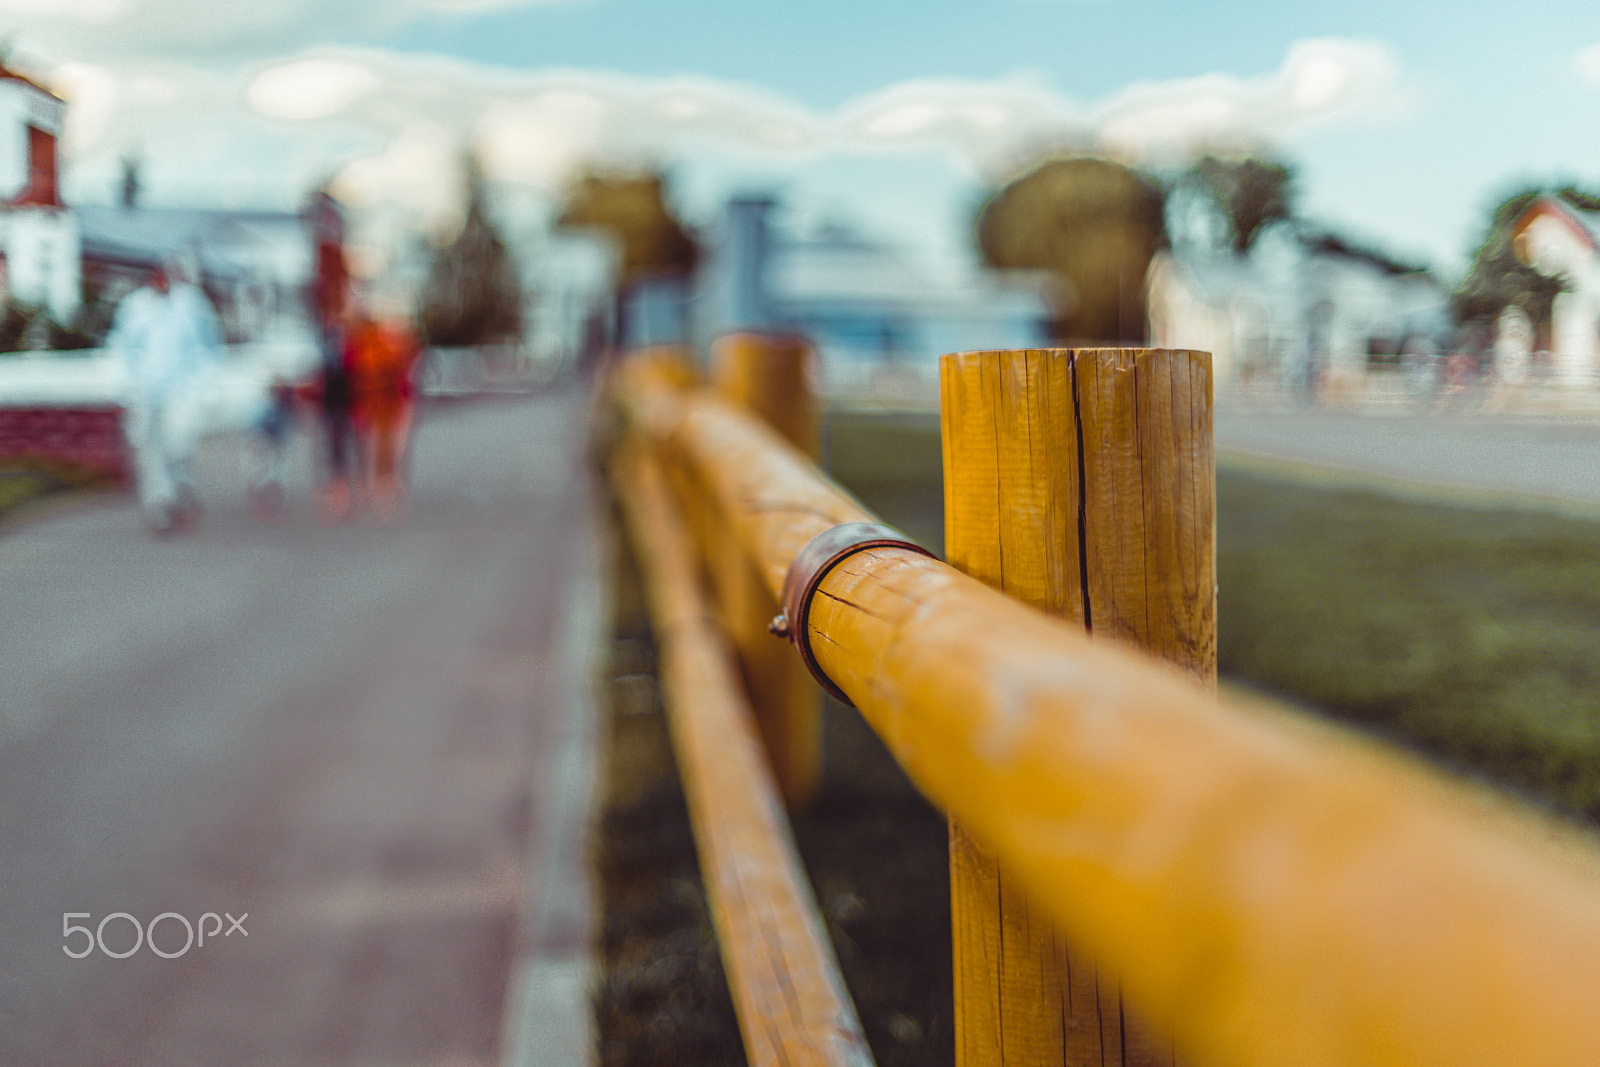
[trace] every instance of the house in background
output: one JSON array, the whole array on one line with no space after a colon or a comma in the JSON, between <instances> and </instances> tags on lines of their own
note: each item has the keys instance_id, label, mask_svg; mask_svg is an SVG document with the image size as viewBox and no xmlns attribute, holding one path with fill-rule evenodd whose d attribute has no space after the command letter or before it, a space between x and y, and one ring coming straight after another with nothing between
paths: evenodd
<instances>
[{"instance_id":1,"label":"house in background","mask_svg":"<svg viewBox=\"0 0 1600 1067\"><path fill-rule=\"evenodd\" d=\"M1245 255L1188 249L1159 253L1147 277L1151 341L1158 347L1196 348L1212 352L1218 390L1265 381L1292 388L1312 387L1353 394L1369 387L1373 372L1400 366L1402 352L1420 340L1441 345L1450 329L1448 295L1433 276L1323 234L1306 231L1292 222L1279 222L1264 230Z\"/></svg>"},{"instance_id":2,"label":"house in background","mask_svg":"<svg viewBox=\"0 0 1600 1067\"><path fill-rule=\"evenodd\" d=\"M0 281L0 294L17 303L45 307L57 323L73 321L82 302L78 218L62 204L59 191L58 142L65 114L65 102L39 84L0 65L0 259L4 268Z\"/></svg>"},{"instance_id":3,"label":"house in background","mask_svg":"<svg viewBox=\"0 0 1600 1067\"><path fill-rule=\"evenodd\" d=\"M1512 246L1519 258L1541 274L1562 280L1567 290L1555 296L1551 318L1550 381L1554 384L1570 387L1593 386L1600 375L1600 212L1584 211L1562 196L1542 196L1527 207L1510 228Z\"/></svg>"},{"instance_id":4,"label":"house in background","mask_svg":"<svg viewBox=\"0 0 1600 1067\"><path fill-rule=\"evenodd\" d=\"M79 324L81 312L90 312L89 332L104 331L117 300L145 280L153 267L175 256L188 257L217 306L229 341L272 340L303 322L304 291L311 277L311 241L306 217L294 212L145 207L136 203L138 183L130 166L119 204L112 206L68 206L60 197L58 142L68 104L29 78L0 66L0 299L47 312L32 319L37 329L24 337L26 347L46 347L48 320L63 326Z\"/></svg>"},{"instance_id":5,"label":"house in background","mask_svg":"<svg viewBox=\"0 0 1600 1067\"><path fill-rule=\"evenodd\" d=\"M111 306L144 281L155 266L174 258L188 258L216 307L226 338L231 342L279 340L308 333L307 290L312 277L314 248L308 219L300 213L219 209L149 208L126 202L115 206L86 205L75 209L81 234L82 283L102 304Z\"/></svg>"},{"instance_id":6,"label":"house in background","mask_svg":"<svg viewBox=\"0 0 1600 1067\"><path fill-rule=\"evenodd\" d=\"M699 351L706 351L714 337L738 329L801 334L811 340L818 354L819 386L825 391L854 391L880 384L921 400L937 395L937 360L943 353L975 349L1030 347L1045 344L1051 313L1048 283L1039 275L940 272L888 245L835 224L801 236L777 224L777 201L765 195L732 199L701 238L703 259L687 295L684 333ZM658 307L655 322L668 321Z\"/></svg>"}]
</instances>

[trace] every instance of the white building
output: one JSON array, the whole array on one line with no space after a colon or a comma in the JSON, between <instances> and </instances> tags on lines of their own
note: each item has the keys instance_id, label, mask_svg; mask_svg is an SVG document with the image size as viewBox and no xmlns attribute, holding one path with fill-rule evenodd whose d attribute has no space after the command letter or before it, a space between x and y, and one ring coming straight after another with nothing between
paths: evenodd
<instances>
[{"instance_id":1,"label":"white building","mask_svg":"<svg viewBox=\"0 0 1600 1067\"><path fill-rule=\"evenodd\" d=\"M1551 383L1569 387L1592 386L1600 374L1600 212L1582 211L1563 197L1547 196L1535 200L1511 226L1512 245L1519 258L1542 274L1562 280L1568 290L1557 295L1552 310L1550 375Z\"/></svg>"},{"instance_id":2,"label":"white building","mask_svg":"<svg viewBox=\"0 0 1600 1067\"><path fill-rule=\"evenodd\" d=\"M45 307L55 321L65 323L75 318L81 302L81 246L77 218L62 206L59 194L57 146L66 104L45 88L0 65L0 255L4 265L2 290L11 301Z\"/></svg>"},{"instance_id":3,"label":"white building","mask_svg":"<svg viewBox=\"0 0 1600 1067\"><path fill-rule=\"evenodd\" d=\"M1215 380L1220 390L1242 383L1266 381L1297 388L1314 380L1323 388L1347 392L1364 389L1371 369L1396 363L1402 350L1414 337L1438 341L1449 329L1448 296L1434 278L1324 235L1304 233L1292 223L1277 223L1262 232L1245 256L1222 253L1158 253L1147 279L1152 344L1157 346L1200 349L1213 352Z\"/></svg>"},{"instance_id":4,"label":"white building","mask_svg":"<svg viewBox=\"0 0 1600 1067\"><path fill-rule=\"evenodd\" d=\"M313 272L312 241L306 218L288 212L88 205L74 209L81 232L82 274L112 304L146 279L151 268L174 257L191 259L217 306L228 339L236 341L273 340L284 331L296 337L306 332L306 292Z\"/></svg>"},{"instance_id":5,"label":"white building","mask_svg":"<svg viewBox=\"0 0 1600 1067\"><path fill-rule=\"evenodd\" d=\"M734 198L702 238L703 259L690 296L687 332L702 352L717 335L739 328L803 334L817 347L821 388L834 393L868 389L876 382L936 397L938 358L944 353L968 350L1036 347L1048 343L1052 282L1037 273L940 270L888 244L836 226L802 236L776 223L778 204L773 197Z\"/></svg>"}]
</instances>

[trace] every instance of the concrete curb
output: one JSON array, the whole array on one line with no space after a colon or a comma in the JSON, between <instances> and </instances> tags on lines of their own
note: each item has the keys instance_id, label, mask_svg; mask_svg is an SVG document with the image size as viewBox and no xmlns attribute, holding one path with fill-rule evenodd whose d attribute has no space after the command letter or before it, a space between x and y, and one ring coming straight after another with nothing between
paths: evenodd
<instances>
[{"instance_id":1,"label":"concrete curb","mask_svg":"<svg viewBox=\"0 0 1600 1067\"><path fill-rule=\"evenodd\" d=\"M513 961L502 1032L502 1067L569 1067L597 1060L591 992L595 973L595 933L598 910L590 867L598 736L597 687L608 620L593 501L587 489L577 489L580 517L569 537L566 584L550 664L552 691L551 734L538 762L546 771L535 784L524 897L525 907L518 957Z\"/></svg>"}]
</instances>

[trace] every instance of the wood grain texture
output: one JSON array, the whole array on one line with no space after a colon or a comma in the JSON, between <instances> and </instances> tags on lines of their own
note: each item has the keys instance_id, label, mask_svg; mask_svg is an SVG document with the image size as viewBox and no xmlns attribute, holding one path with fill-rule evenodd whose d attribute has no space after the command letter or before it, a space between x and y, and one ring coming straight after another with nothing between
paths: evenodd
<instances>
[{"instance_id":1,"label":"wood grain texture","mask_svg":"<svg viewBox=\"0 0 1600 1067\"><path fill-rule=\"evenodd\" d=\"M942 445L945 462L946 550L952 566L1033 606L1069 618L1082 618L1077 519L1079 485L1070 357L1040 351L1006 358L992 352L947 356L941 364ZM950 853L956 1058L959 1067L992 1067L1038 1063L1101 1064L1103 1051L1097 998L1074 997L1066 949L1050 923L992 855L951 820Z\"/></svg>"},{"instance_id":2,"label":"wood grain texture","mask_svg":"<svg viewBox=\"0 0 1600 1067\"><path fill-rule=\"evenodd\" d=\"M717 571L719 599L730 638L736 648L744 682L762 741L783 798L791 810L799 809L814 795L821 768L821 691L793 650L772 638L767 627L779 610L777 599L767 591L750 557L725 542L707 550L707 558ZM712 348L712 382L722 397L755 415L806 456L814 459L819 442L812 386L814 354L809 345L799 338L739 332L719 338ZM725 516L719 522L723 534L729 527Z\"/></svg>"},{"instance_id":3,"label":"wood grain texture","mask_svg":"<svg viewBox=\"0 0 1600 1067\"><path fill-rule=\"evenodd\" d=\"M1185 669L1210 686L1215 686L1215 531L1212 390L1208 355L1184 350L1078 349L1075 360L1084 470L1084 541L1091 633L1129 642Z\"/></svg>"},{"instance_id":4,"label":"wood grain texture","mask_svg":"<svg viewBox=\"0 0 1600 1067\"><path fill-rule=\"evenodd\" d=\"M864 1067L871 1062L866 1041L840 974L736 677L736 666L700 586L691 543L654 458L633 450L616 464L616 488L640 563L663 667L664 699L713 918L750 1064L764 1065L826 1065Z\"/></svg>"},{"instance_id":5,"label":"wood grain texture","mask_svg":"<svg viewBox=\"0 0 1600 1067\"><path fill-rule=\"evenodd\" d=\"M1191 645L1209 643L1191 627L1214 623L1214 612L1189 604L1206 579L1181 569L1196 562L1171 550L1174 543L1193 549L1203 538L1176 524L1214 525L1211 516L1196 513L1194 491L1175 504L1150 499L1207 476L1210 425L1185 417L1180 425L1153 428L1152 421L1174 416L1165 394L1152 404L1139 387L1165 389L1173 363L1188 365L1193 355L1108 349L977 352L946 356L941 365L947 549L953 566L1027 604L1087 627L1085 605L1112 604L1101 625L1115 621L1120 638L1154 650L1147 619L1172 617ZM1115 986L1104 990L1087 955L1071 953L1042 911L991 855L951 822L951 860L957 1059L965 1067L1059 1062L1074 1065L1172 1063L1170 1047L1149 1039L1147 1027L1124 1027L1130 1013ZM1084 532L1097 546L1086 571ZM1188 480L1165 475L1181 465ZM1208 436L1202 445L1188 439L1198 431Z\"/></svg>"}]
</instances>

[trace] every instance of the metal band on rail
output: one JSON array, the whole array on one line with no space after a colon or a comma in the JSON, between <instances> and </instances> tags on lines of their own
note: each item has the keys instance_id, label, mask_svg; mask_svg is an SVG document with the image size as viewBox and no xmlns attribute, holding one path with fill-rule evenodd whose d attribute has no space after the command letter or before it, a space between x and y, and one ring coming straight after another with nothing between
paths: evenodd
<instances>
[{"instance_id":1,"label":"metal band on rail","mask_svg":"<svg viewBox=\"0 0 1600 1067\"><path fill-rule=\"evenodd\" d=\"M907 549L931 558L937 558L932 552L906 538L900 531L883 524L867 522L850 522L831 527L811 539L795 557L786 574L780 614L768 626L772 634L793 642L809 671L825 691L850 707L855 705L820 667L810 646L807 621L813 596L825 576L850 555L871 548L891 547Z\"/></svg>"}]
</instances>

